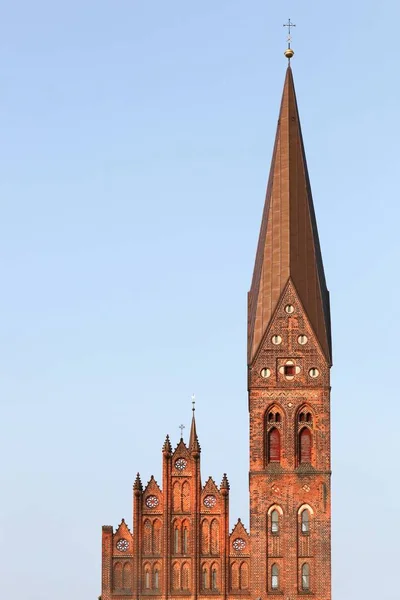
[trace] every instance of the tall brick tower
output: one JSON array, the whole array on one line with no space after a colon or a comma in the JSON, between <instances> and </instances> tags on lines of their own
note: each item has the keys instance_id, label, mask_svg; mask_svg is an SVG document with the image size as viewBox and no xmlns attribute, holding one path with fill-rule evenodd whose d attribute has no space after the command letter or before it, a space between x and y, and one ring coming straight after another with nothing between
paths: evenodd
<instances>
[{"instance_id":1,"label":"tall brick tower","mask_svg":"<svg viewBox=\"0 0 400 600\"><path fill-rule=\"evenodd\" d=\"M330 381L331 347L329 295L326 285L291 67L289 62L285 81L252 282L248 300L248 373L250 428L250 513L252 598L262 598L278 593L291 600L310 594L318 600L331 600L330 515Z\"/></svg>"},{"instance_id":2,"label":"tall brick tower","mask_svg":"<svg viewBox=\"0 0 400 600\"><path fill-rule=\"evenodd\" d=\"M229 511L230 486L225 473L219 487L210 476L204 483L201 478L201 450L197 434L194 407L188 444L182 437L173 449L168 435L162 448L162 487L151 477L144 486L138 473L133 488L133 530L123 519L116 531L112 526L102 526L102 600L265 600L277 595L284 600L331 600L330 549L330 382L331 348L329 296L326 286L291 68L288 64L252 282L248 300L248 376L250 423L250 533L239 519L231 530ZM290 58L294 52L289 48L286 54Z\"/></svg>"}]
</instances>

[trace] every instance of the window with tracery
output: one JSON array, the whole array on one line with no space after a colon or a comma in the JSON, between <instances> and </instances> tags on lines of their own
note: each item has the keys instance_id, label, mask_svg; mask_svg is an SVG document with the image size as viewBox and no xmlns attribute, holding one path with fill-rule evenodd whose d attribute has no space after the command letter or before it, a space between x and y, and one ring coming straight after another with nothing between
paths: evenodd
<instances>
[{"instance_id":1,"label":"window with tracery","mask_svg":"<svg viewBox=\"0 0 400 600\"><path fill-rule=\"evenodd\" d=\"M153 578L153 582L154 590L159 590L160 588L160 575L159 568L156 566L154 570Z\"/></svg>"},{"instance_id":2,"label":"window with tracery","mask_svg":"<svg viewBox=\"0 0 400 600\"><path fill-rule=\"evenodd\" d=\"M304 463L311 464L312 454L312 435L310 429L305 427L300 431L299 438L299 462Z\"/></svg>"},{"instance_id":3,"label":"window with tracery","mask_svg":"<svg viewBox=\"0 0 400 600\"><path fill-rule=\"evenodd\" d=\"M265 416L265 464L274 463L280 463L281 457L281 450L282 420L282 416L281 412L277 407L273 406L267 412Z\"/></svg>"},{"instance_id":4,"label":"window with tracery","mask_svg":"<svg viewBox=\"0 0 400 600\"><path fill-rule=\"evenodd\" d=\"M280 432L275 427L269 431L268 436L268 463L280 463L281 453L280 436Z\"/></svg>"},{"instance_id":5,"label":"window with tracery","mask_svg":"<svg viewBox=\"0 0 400 600\"><path fill-rule=\"evenodd\" d=\"M207 590L209 586L208 585L208 570L206 566L204 566L202 570L202 586L203 590Z\"/></svg>"}]
</instances>

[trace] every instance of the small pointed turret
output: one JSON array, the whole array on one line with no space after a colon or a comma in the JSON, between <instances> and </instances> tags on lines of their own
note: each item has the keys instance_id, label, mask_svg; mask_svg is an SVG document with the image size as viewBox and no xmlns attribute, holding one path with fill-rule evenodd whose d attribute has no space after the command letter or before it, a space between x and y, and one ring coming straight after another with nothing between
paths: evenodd
<instances>
[{"instance_id":1,"label":"small pointed turret","mask_svg":"<svg viewBox=\"0 0 400 600\"><path fill-rule=\"evenodd\" d=\"M167 433L162 449L162 452L165 454L171 454L172 452L172 448L169 436Z\"/></svg>"},{"instance_id":2,"label":"small pointed turret","mask_svg":"<svg viewBox=\"0 0 400 600\"><path fill-rule=\"evenodd\" d=\"M226 473L224 473L223 476L220 487L221 492L226 494L228 493L230 489L230 485Z\"/></svg>"},{"instance_id":3,"label":"small pointed turret","mask_svg":"<svg viewBox=\"0 0 400 600\"><path fill-rule=\"evenodd\" d=\"M138 472L135 480L133 488L135 492L140 493L143 491L143 488L139 472Z\"/></svg>"},{"instance_id":4,"label":"small pointed turret","mask_svg":"<svg viewBox=\"0 0 400 600\"><path fill-rule=\"evenodd\" d=\"M315 215L298 111L292 71L290 65L287 69L269 178L252 282L248 300L248 363L252 364L282 294L289 280L293 283L323 352L329 364L331 363L331 344L329 294L326 285Z\"/></svg>"}]
</instances>

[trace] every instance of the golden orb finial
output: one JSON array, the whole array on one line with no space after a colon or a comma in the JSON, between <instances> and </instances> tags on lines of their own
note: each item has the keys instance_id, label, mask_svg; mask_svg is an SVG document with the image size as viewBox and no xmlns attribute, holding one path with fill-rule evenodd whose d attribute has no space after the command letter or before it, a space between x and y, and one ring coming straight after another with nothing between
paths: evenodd
<instances>
[{"instance_id":1,"label":"golden orb finial","mask_svg":"<svg viewBox=\"0 0 400 600\"><path fill-rule=\"evenodd\" d=\"M284 53L285 57L289 60L294 56L294 52L292 48L288 48Z\"/></svg>"}]
</instances>

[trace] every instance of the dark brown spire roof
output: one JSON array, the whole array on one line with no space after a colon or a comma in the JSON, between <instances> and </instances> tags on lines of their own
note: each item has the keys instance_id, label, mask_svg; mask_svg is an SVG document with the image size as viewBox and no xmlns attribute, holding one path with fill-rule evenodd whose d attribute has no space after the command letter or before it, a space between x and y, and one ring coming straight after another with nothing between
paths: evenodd
<instances>
[{"instance_id":1,"label":"dark brown spire roof","mask_svg":"<svg viewBox=\"0 0 400 600\"><path fill-rule=\"evenodd\" d=\"M200 447L197 434L196 426L195 415L194 411L193 411L191 427L189 443L189 450L198 452L200 451Z\"/></svg>"},{"instance_id":2,"label":"dark brown spire roof","mask_svg":"<svg viewBox=\"0 0 400 600\"><path fill-rule=\"evenodd\" d=\"M329 294L326 285L315 215L297 104L292 71L289 65L286 75L269 178L252 282L249 297L248 348L248 363L252 363L282 293L291 278L326 358L331 364L331 344Z\"/></svg>"}]
</instances>

